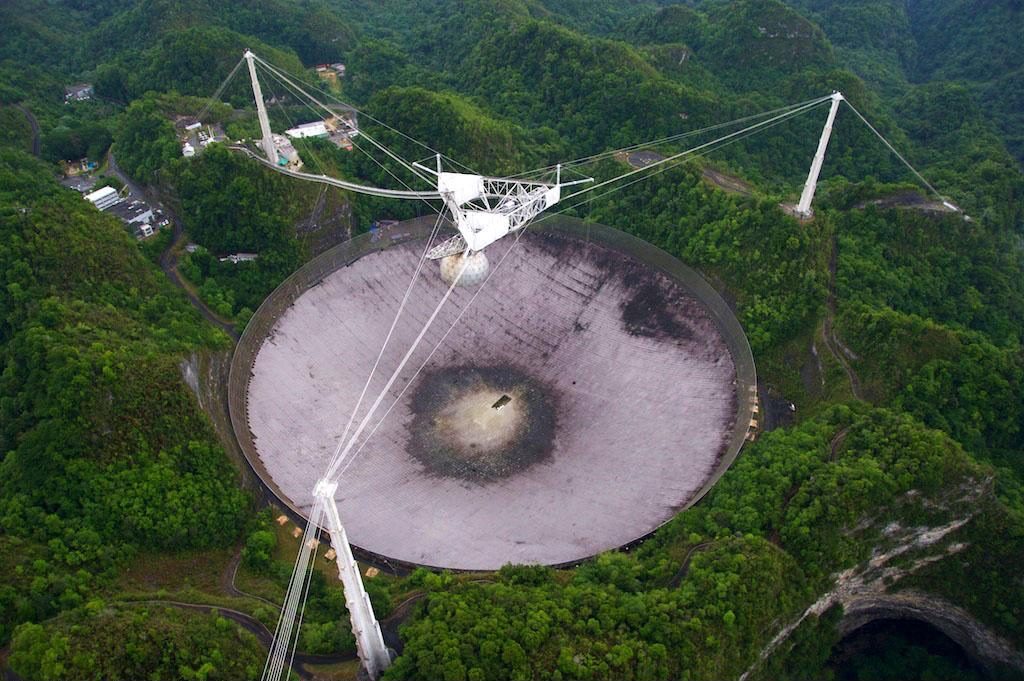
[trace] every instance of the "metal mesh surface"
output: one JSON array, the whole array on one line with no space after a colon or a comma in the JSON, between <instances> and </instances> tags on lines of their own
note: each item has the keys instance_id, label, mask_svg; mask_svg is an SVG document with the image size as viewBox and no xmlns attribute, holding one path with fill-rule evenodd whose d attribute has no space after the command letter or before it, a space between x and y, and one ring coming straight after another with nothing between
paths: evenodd
<instances>
[{"instance_id":1,"label":"metal mesh surface","mask_svg":"<svg viewBox=\"0 0 1024 681\"><path fill-rule=\"evenodd\" d=\"M397 404L344 475L338 490L340 511L354 545L403 562L464 569L493 569L509 562L559 564L573 562L642 537L704 494L733 460L745 440L756 384L752 357L741 328L721 297L696 273L660 250L611 228L556 217L535 225L518 244L509 237L487 249L495 274L418 377L412 375L477 289L457 289L371 423L375 423L397 397ZM408 284L433 220L402 223L375 240L368 234L330 250L301 268L270 296L249 323L233 358L229 397L232 422L243 450L260 476L281 501L304 514L311 501L311 490L330 458ZM446 473L453 467L427 467L412 435L414 421L434 418L429 399L414 399L420 384L439 372L464 367L494 371L505 367L542 391L555 416L550 452L507 474L480 478ZM427 264L367 395L375 397L447 288L433 264Z\"/></svg>"}]
</instances>

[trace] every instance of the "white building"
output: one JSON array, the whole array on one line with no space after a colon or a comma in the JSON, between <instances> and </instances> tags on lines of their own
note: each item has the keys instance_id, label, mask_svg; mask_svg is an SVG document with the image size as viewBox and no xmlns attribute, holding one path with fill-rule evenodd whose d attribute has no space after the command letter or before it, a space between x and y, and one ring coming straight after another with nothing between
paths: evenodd
<instances>
[{"instance_id":1,"label":"white building","mask_svg":"<svg viewBox=\"0 0 1024 681\"><path fill-rule=\"evenodd\" d=\"M65 103L76 101L83 101L91 99L93 95L93 85L86 83L81 83L65 87Z\"/></svg>"},{"instance_id":2,"label":"white building","mask_svg":"<svg viewBox=\"0 0 1024 681\"><path fill-rule=\"evenodd\" d=\"M302 166L302 162L297 151L287 137L273 133L272 137L273 143L278 156L277 161L278 165L298 168Z\"/></svg>"},{"instance_id":3,"label":"white building","mask_svg":"<svg viewBox=\"0 0 1024 681\"><path fill-rule=\"evenodd\" d=\"M109 208L120 201L118 191L112 187L107 186L85 195L84 198L94 204L101 211Z\"/></svg>"},{"instance_id":4,"label":"white building","mask_svg":"<svg viewBox=\"0 0 1024 681\"><path fill-rule=\"evenodd\" d=\"M248 262L256 260L259 254L242 252L240 253L231 254L227 256L219 258L219 262L230 262L234 264L237 264L241 262Z\"/></svg>"},{"instance_id":5,"label":"white building","mask_svg":"<svg viewBox=\"0 0 1024 681\"><path fill-rule=\"evenodd\" d=\"M328 133L327 129L323 121L316 121L309 123L305 123L285 131L285 134L293 139L326 137Z\"/></svg>"},{"instance_id":6,"label":"white building","mask_svg":"<svg viewBox=\"0 0 1024 681\"><path fill-rule=\"evenodd\" d=\"M184 157L191 157L195 156L195 149L191 143L187 142L182 146L182 153Z\"/></svg>"},{"instance_id":7,"label":"white building","mask_svg":"<svg viewBox=\"0 0 1024 681\"><path fill-rule=\"evenodd\" d=\"M137 202L132 205L132 214L127 217L126 221L128 224L143 223L148 226L154 220L154 211L142 202Z\"/></svg>"}]
</instances>

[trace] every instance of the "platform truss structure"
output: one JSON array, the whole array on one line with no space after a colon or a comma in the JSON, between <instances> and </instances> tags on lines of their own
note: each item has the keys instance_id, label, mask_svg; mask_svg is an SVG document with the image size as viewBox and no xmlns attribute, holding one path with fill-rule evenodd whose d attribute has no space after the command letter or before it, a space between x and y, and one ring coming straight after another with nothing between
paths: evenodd
<instances>
[{"instance_id":1,"label":"platform truss structure","mask_svg":"<svg viewBox=\"0 0 1024 681\"><path fill-rule=\"evenodd\" d=\"M443 171L441 158L438 154L436 170L415 162L414 166L436 177L438 191L459 233L429 250L426 257L435 260L462 253L478 252L505 235L523 228L540 214L560 201L562 188L592 182L591 177L566 183L561 183L561 165L556 166L555 183L550 183Z\"/></svg>"}]
</instances>

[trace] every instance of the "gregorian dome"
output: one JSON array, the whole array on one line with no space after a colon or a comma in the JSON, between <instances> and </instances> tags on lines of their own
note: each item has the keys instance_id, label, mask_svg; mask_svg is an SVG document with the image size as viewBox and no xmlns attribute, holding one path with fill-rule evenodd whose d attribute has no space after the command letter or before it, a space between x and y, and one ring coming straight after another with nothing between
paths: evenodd
<instances>
[{"instance_id":1,"label":"gregorian dome","mask_svg":"<svg viewBox=\"0 0 1024 681\"><path fill-rule=\"evenodd\" d=\"M440 262L440 269L442 280L450 285L458 277L458 285L470 287L480 285L487 276L489 269L489 263L487 257L483 251L476 251L467 255L461 253L442 258ZM462 276L458 276L461 270Z\"/></svg>"}]
</instances>

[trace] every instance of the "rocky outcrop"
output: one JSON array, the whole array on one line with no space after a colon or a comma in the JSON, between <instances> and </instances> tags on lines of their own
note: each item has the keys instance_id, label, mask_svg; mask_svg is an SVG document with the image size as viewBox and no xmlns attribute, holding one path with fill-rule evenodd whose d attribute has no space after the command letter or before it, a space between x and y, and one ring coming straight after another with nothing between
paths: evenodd
<instances>
[{"instance_id":1,"label":"rocky outcrop","mask_svg":"<svg viewBox=\"0 0 1024 681\"><path fill-rule=\"evenodd\" d=\"M952 492L951 498L935 500L921 499L913 491L907 495L926 507L954 511L954 519L941 525L906 527L892 521L881 530L883 539L867 561L835 575L834 587L803 611L796 620L788 624L763 648L759 657L739 679L744 681L787 640L794 630L809 616L820 616L834 605L840 605L845 613L839 625L840 635L846 635L876 619L916 619L930 624L957 643L981 665L993 670L1007 667L1024 671L1024 654L965 610L934 595L916 591L892 592L901 580L930 564L962 551L967 545L961 542L943 541L973 518L980 506L977 502L985 495L991 493L992 479L970 480ZM865 530L878 520L866 519L862 527L852 528L852 532Z\"/></svg>"},{"instance_id":2,"label":"rocky outcrop","mask_svg":"<svg viewBox=\"0 0 1024 681\"><path fill-rule=\"evenodd\" d=\"M196 397L201 409L207 414L221 444L228 455L242 474L243 486L251 490L257 491L261 489L258 479L251 469L242 453L232 429L227 406L227 390L231 356L231 349L224 351L206 351L194 352L179 362L179 367L183 380Z\"/></svg>"},{"instance_id":3,"label":"rocky outcrop","mask_svg":"<svg viewBox=\"0 0 1024 681\"><path fill-rule=\"evenodd\" d=\"M936 628L955 642L973 659L990 670L1002 666L1024 670L1024 654L1005 639L996 634L967 611L935 595L918 591L909 590L897 593L874 593L852 594L843 602L844 614L838 626L839 634L844 637L870 622L881 619L899 619L923 621Z\"/></svg>"}]
</instances>

